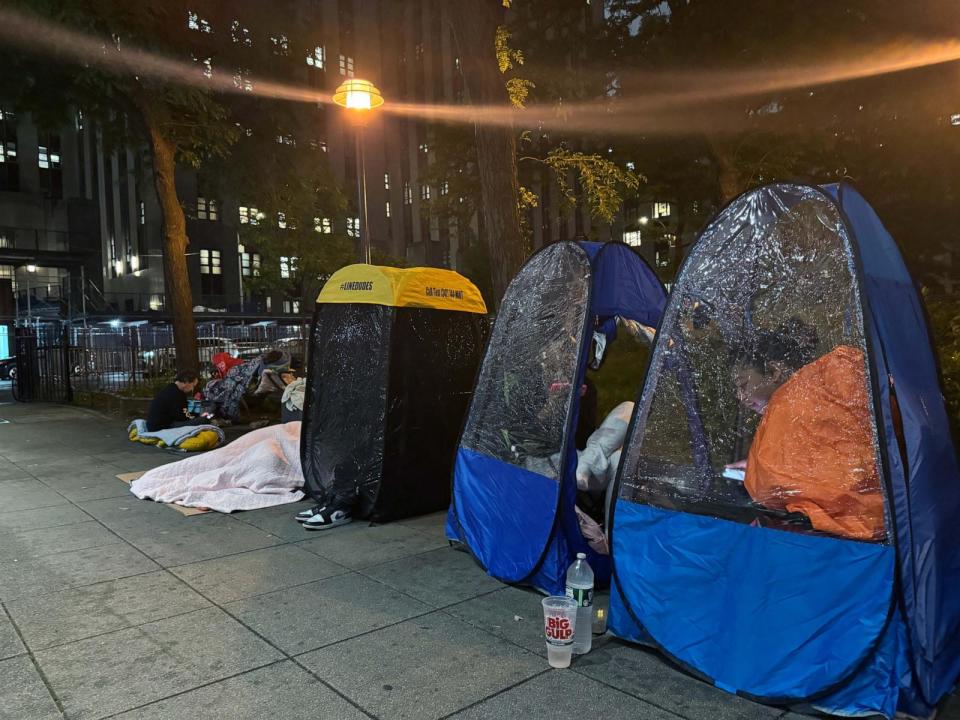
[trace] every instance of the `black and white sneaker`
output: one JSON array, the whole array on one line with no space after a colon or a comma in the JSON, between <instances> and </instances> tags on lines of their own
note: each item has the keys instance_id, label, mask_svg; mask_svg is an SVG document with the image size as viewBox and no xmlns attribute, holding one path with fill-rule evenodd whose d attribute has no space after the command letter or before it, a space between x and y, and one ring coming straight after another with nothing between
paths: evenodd
<instances>
[{"instance_id":1,"label":"black and white sneaker","mask_svg":"<svg viewBox=\"0 0 960 720\"><path fill-rule=\"evenodd\" d=\"M312 507L304 510L300 512L295 515L295 520L301 523L305 522L310 519L315 515L321 510L321 505L316 505Z\"/></svg>"},{"instance_id":2,"label":"black and white sneaker","mask_svg":"<svg viewBox=\"0 0 960 720\"><path fill-rule=\"evenodd\" d=\"M328 529L349 523L353 520L350 511L344 509L325 506L317 509L313 516L302 522L303 528L307 530L323 530Z\"/></svg>"}]
</instances>

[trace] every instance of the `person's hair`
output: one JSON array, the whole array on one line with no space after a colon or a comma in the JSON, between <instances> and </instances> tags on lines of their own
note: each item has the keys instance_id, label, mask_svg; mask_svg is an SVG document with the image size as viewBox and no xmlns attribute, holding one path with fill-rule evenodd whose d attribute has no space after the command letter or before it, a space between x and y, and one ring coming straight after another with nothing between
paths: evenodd
<instances>
[{"instance_id":1,"label":"person's hair","mask_svg":"<svg viewBox=\"0 0 960 720\"><path fill-rule=\"evenodd\" d=\"M195 371L189 370L180 370L175 377L176 382L186 383L190 383L198 380L198 375Z\"/></svg>"},{"instance_id":2,"label":"person's hair","mask_svg":"<svg viewBox=\"0 0 960 720\"><path fill-rule=\"evenodd\" d=\"M815 359L818 353L819 338L816 329L798 318L791 318L778 326L773 330L756 330L753 346L746 359L749 364L760 372L767 372L768 365L773 362L780 363L788 369L791 374Z\"/></svg>"}]
</instances>

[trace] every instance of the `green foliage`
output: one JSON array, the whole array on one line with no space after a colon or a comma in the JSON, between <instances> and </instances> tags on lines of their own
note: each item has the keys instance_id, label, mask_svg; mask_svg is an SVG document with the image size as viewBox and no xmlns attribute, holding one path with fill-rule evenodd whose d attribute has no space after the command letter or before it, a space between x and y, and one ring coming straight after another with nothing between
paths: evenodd
<instances>
[{"instance_id":1,"label":"green foliage","mask_svg":"<svg viewBox=\"0 0 960 720\"><path fill-rule=\"evenodd\" d=\"M955 299L934 299L927 296L926 303L934 343L940 366L943 389L947 408L953 422L954 431L960 429L960 303Z\"/></svg>"},{"instance_id":2,"label":"green foliage","mask_svg":"<svg viewBox=\"0 0 960 720\"><path fill-rule=\"evenodd\" d=\"M590 371L590 377L597 389L597 417L600 422L620 403L626 401L637 401L646 372L649 355L649 347L621 333L617 340L608 346L604 362L599 371Z\"/></svg>"},{"instance_id":3,"label":"green foliage","mask_svg":"<svg viewBox=\"0 0 960 720\"><path fill-rule=\"evenodd\" d=\"M524 64L524 55L521 51L511 47L509 43L511 36L510 32L504 25L497 28L495 39L495 52L498 64L499 71L504 74L518 66Z\"/></svg>"},{"instance_id":4,"label":"green foliage","mask_svg":"<svg viewBox=\"0 0 960 720\"><path fill-rule=\"evenodd\" d=\"M536 86L533 82L528 79L515 77L509 79L506 84L507 93L511 103L515 107L521 109L525 108L527 100L531 92Z\"/></svg>"},{"instance_id":5,"label":"green foliage","mask_svg":"<svg viewBox=\"0 0 960 720\"><path fill-rule=\"evenodd\" d=\"M592 216L605 222L612 222L623 201L622 190L638 190L642 178L597 154L588 154L563 148L555 148L549 152L543 162L553 170L562 194L571 206L576 203L576 196L569 180L572 172L576 174L585 192L587 204Z\"/></svg>"},{"instance_id":6,"label":"green foliage","mask_svg":"<svg viewBox=\"0 0 960 720\"><path fill-rule=\"evenodd\" d=\"M377 248L372 248L371 253L372 264L377 265L390 267L403 268L409 267L409 264L405 258L399 258Z\"/></svg>"},{"instance_id":7,"label":"green foliage","mask_svg":"<svg viewBox=\"0 0 960 720\"><path fill-rule=\"evenodd\" d=\"M183 84L138 73L128 65L122 50L130 46L171 57L190 58L193 39L185 24L189 5L181 0L134 5L117 0L12 0L7 6L84 34L95 41L99 37L102 57L86 62L3 47L0 53L6 71L0 76L0 94L20 110L30 112L42 127L53 130L66 123L77 109L102 126L107 143L145 142L149 124L159 128L176 149L178 162L195 167L210 157L223 157L238 137L238 131L221 99L201 85ZM225 54L232 49L223 45L209 51Z\"/></svg>"}]
</instances>

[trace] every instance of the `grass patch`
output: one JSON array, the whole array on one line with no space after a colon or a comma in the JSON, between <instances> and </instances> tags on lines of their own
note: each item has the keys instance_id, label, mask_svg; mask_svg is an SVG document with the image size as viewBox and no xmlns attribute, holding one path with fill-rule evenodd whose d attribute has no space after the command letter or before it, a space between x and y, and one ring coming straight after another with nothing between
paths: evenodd
<instances>
[{"instance_id":1,"label":"grass patch","mask_svg":"<svg viewBox=\"0 0 960 720\"><path fill-rule=\"evenodd\" d=\"M595 385L597 392L597 413L598 423L602 421L612 409L622 402L629 401L636 402L642 389L649 357L649 348L629 337L622 336L608 346L606 358L599 371L588 371L589 376Z\"/></svg>"}]
</instances>

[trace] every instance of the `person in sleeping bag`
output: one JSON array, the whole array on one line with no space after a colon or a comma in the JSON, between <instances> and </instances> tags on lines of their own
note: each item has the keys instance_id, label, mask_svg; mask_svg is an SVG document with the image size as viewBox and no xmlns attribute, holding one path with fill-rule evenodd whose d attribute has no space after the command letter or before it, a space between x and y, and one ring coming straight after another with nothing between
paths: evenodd
<instances>
[{"instance_id":1,"label":"person in sleeping bag","mask_svg":"<svg viewBox=\"0 0 960 720\"><path fill-rule=\"evenodd\" d=\"M880 541L885 535L884 507L876 458L863 350L850 345L839 345L822 357L817 357L818 336L815 329L795 317L773 330L758 330L751 351L736 364L734 375L740 403L762 415L746 460L727 467L745 469L744 486L754 501L769 508L806 515L814 530L845 538L866 541Z\"/></svg>"}]
</instances>

